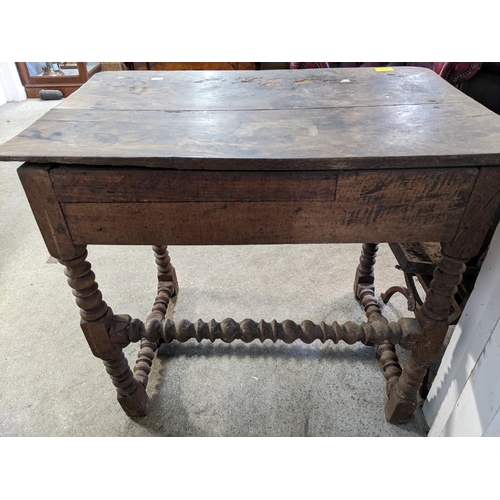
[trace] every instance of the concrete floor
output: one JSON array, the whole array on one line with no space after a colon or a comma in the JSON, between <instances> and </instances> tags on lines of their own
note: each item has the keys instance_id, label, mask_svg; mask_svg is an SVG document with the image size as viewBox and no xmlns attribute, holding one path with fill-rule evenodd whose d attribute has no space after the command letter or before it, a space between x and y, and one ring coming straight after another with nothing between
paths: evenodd
<instances>
[{"instance_id":1,"label":"concrete floor","mask_svg":"<svg viewBox=\"0 0 500 500\"><path fill-rule=\"evenodd\" d=\"M410 423L395 427L384 420L385 384L372 347L316 342L310 345L261 342L225 344L193 341L162 346L155 360L147 391L151 398L150 415L141 419L128 418L117 403L114 389L101 361L92 355L79 326L79 313L60 266L49 257L16 173L18 162L0 162L0 375L3 381L0 391L0 436L425 436L428 428L419 407ZM169 247L182 291L168 313L175 319L242 319L335 321L364 321L363 311L352 295L352 283L360 251L360 244L342 245L249 246L241 247ZM156 269L150 247L89 246L89 257L105 300L115 312L145 319L155 294ZM60 101L31 100L0 106L0 144L14 136ZM380 247L376 271L378 293L395 284L403 284L403 277L387 244ZM395 296L383 312L389 320L412 316L403 297ZM137 345L126 348L127 359L134 363Z\"/></svg>"}]
</instances>

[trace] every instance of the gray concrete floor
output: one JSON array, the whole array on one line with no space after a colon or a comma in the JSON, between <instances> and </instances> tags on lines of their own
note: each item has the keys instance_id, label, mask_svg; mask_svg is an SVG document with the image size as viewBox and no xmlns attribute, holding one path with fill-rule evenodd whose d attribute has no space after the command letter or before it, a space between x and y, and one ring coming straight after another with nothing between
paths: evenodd
<instances>
[{"instance_id":1,"label":"gray concrete floor","mask_svg":"<svg viewBox=\"0 0 500 500\"><path fill-rule=\"evenodd\" d=\"M154 362L148 389L151 400L151 413L143 419L128 419L117 403L114 389L100 360L92 356L79 326L79 313L60 265L52 261L46 249L17 176L18 162L0 162L0 375L3 381L0 391L0 436L425 436L428 429L419 407L410 423L395 427L384 420L385 384L372 347L316 342L310 345L261 342L224 344L208 342L162 345ZM182 290L168 314L175 319L242 319L335 321L364 321L363 309L352 297L352 283L360 251L360 244L338 245L309 245L210 247L170 246L170 252ZM89 246L89 258L106 301L116 313L126 313L145 320L154 299L156 270L150 247ZM8 103L0 108L0 144L14 136L59 102L33 99L19 103ZM376 271L378 293L395 284L403 284L403 277L387 244L380 247ZM389 320L412 316L403 297L395 296L383 310ZM133 364L138 348L133 344L126 349L127 358Z\"/></svg>"}]
</instances>

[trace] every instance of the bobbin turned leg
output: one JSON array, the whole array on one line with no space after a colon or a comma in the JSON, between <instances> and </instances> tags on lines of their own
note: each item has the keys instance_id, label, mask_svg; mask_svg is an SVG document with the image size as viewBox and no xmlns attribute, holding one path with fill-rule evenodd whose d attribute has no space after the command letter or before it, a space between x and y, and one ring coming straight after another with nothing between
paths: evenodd
<instances>
[{"instance_id":1,"label":"bobbin turned leg","mask_svg":"<svg viewBox=\"0 0 500 500\"><path fill-rule=\"evenodd\" d=\"M87 253L86 249L79 257L71 260L59 260L60 263L66 267L65 272L80 310L81 319L81 327L92 351L95 356L103 360L107 372L110 376L117 391L118 401L128 416L136 417L147 415L148 397L143 384L135 378L122 351L122 347L111 342L109 334L110 327L113 320L113 312L102 299L102 295L95 280L95 276L91 269L91 264L86 261Z\"/></svg>"},{"instance_id":2,"label":"bobbin turned leg","mask_svg":"<svg viewBox=\"0 0 500 500\"><path fill-rule=\"evenodd\" d=\"M358 266L356 270L354 285L354 295L355 299L361 301L368 318L372 313L380 314L380 310L375 296L374 275L374 267L376 262L376 258L379 246L378 243L364 243L362 246L362 250Z\"/></svg>"},{"instance_id":3,"label":"bobbin turned leg","mask_svg":"<svg viewBox=\"0 0 500 500\"><path fill-rule=\"evenodd\" d=\"M452 258L443 253L435 269L430 287L423 305L416 314L421 330L420 338L416 344L415 348L410 351L409 356L403 367L402 373L397 383L390 392L385 411L387 421L394 424L408 423L416 408L418 391L427 372L430 363L438 354L447 332L449 312L458 286L462 279L462 275L466 268L465 260Z\"/></svg>"},{"instance_id":4,"label":"bobbin turned leg","mask_svg":"<svg viewBox=\"0 0 500 500\"><path fill-rule=\"evenodd\" d=\"M470 198L471 202L465 211L453 241L442 243L442 256L437 265L423 305L416 314L421 331L420 340L416 340L408 359L403 368L403 372L397 383L392 389L386 405L386 420L395 424L408 422L416 406L416 396L430 362L438 355L448 329L448 319L453 299L466 267L465 263L479 253L490 228L498 219L498 208L500 204L500 169L491 167L481 167Z\"/></svg>"},{"instance_id":5,"label":"bobbin turned leg","mask_svg":"<svg viewBox=\"0 0 500 500\"><path fill-rule=\"evenodd\" d=\"M370 323L379 322L386 325L388 321L382 314L375 295L374 274L374 268L379 245L376 243L364 243L362 246L362 251L359 264L356 271L356 275L354 285L354 293L355 299L360 301L364 307L367 318ZM388 395L401 374L401 367L399 364L394 345L389 342L385 342L375 346L375 351L385 379L386 379L386 391Z\"/></svg>"},{"instance_id":6,"label":"bobbin turned leg","mask_svg":"<svg viewBox=\"0 0 500 500\"><path fill-rule=\"evenodd\" d=\"M134 368L134 376L147 388L148 379L155 353L161 341L159 340L151 341L146 338L146 333L156 328L158 324L165 320L166 312L171 299L178 294L178 284L175 269L172 265L167 246L158 246L154 245L152 248L154 253L158 277L157 294L152 309L145 322L145 330L141 332L138 321L132 328L137 334L142 335L140 343L140 350ZM131 325L131 318L127 317L128 324ZM130 340L130 328L127 326L129 335L128 340Z\"/></svg>"}]
</instances>

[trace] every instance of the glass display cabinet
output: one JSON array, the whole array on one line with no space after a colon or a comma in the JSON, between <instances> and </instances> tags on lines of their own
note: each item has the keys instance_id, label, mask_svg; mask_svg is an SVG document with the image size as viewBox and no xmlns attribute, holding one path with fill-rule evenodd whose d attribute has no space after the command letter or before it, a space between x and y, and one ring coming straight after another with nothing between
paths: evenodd
<instances>
[{"instance_id":1,"label":"glass display cabinet","mask_svg":"<svg viewBox=\"0 0 500 500\"><path fill-rule=\"evenodd\" d=\"M101 70L101 62L16 62L17 68L28 97L31 98L38 97L39 90L60 90L65 98L75 91L84 83L90 79L93 75Z\"/></svg>"}]
</instances>

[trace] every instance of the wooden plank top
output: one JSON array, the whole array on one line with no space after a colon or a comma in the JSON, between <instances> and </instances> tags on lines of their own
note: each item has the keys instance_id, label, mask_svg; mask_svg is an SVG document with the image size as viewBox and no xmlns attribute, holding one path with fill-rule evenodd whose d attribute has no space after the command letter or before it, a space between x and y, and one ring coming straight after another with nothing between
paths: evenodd
<instances>
[{"instance_id":1,"label":"wooden plank top","mask_svg":"<svg viewBox=\"0 0 500 500\"><path fill-rule=\"evenodd\" d=\"M255 71L127 71L98 73L78 90L17 136L0 146L0 159L46 163L159 167L182 169L274 170L330 170L360 168L460 167L500 164L500 117L466 96L430 70L410 67L396 67L391 71L378 71L374 68L361 68Z\"/></svg>"}]
</instances>

